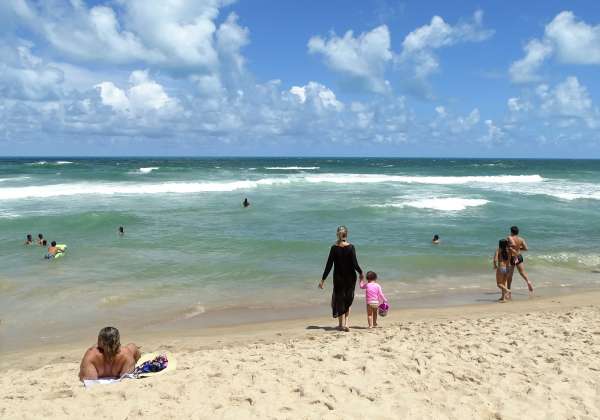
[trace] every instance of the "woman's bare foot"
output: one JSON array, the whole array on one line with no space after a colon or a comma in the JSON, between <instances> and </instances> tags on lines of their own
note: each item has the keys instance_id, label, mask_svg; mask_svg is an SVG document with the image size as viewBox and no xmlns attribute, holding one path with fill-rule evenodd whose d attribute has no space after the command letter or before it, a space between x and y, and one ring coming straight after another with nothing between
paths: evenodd
<instances>
[{"instance_id":1,"label":"woman's bare foot","mask_svg":"<svg viewBox=\"0 0 600 420\"><path fill-rule=\"evenodd\" d=\"M497 301L500 303L506 303L507 302L506 299L505 299L502 298Z\"/></svg>"},{"instance_id":2,"label":"woman's bare foot","mask_svg":"<svg viewBox=\"0 0 600 420\"><path fill-rule=\"evenodd\" d=\"M351 331L350 330L348 326L344 326L343 329L343 331L347 332Z\"/></svg>"}]
</instances>

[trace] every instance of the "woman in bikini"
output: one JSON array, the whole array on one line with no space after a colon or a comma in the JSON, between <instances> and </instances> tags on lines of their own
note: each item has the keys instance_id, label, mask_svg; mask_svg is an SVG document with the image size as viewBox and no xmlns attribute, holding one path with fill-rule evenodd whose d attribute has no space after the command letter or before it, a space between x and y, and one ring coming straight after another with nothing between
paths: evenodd
<instances>
[{"instance_id":1,"label":"woman in bikini","mask_svg":"<svg viewBox=\"0 0 600 420\"><path fill-rule=\"evenodd\" d=\"M501 239L495 253L493 260L494 268L496 271L496 280L498 288L501 290L501 296L498 301L503 303L507 300L511 298L511 293L507 286L508 278L510 270L511 260L511 255L508 240L504 239Z\"/></svg>"}]
</instances>

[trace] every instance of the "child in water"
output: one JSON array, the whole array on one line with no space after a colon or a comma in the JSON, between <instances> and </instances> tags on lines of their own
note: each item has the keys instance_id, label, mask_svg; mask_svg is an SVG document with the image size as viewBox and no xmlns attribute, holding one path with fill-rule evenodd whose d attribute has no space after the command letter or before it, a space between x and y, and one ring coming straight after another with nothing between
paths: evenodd
<instances>
[{"instance_id":1,"label":"child in water","mask_svg":"<svg viewBox=\"0 0 600 420\"><path fill-rule=\"evenodd\" d=\"M32 236L31 234L27 234L26 237L25 245L32 245L33 241Z\"/></svg>"},{"instance_id":2,"label":"child in water","mask_svg":"<svg viewBox=\"0 0 600 420\"><path fill-rule=\"evenodd\" d=\"M365 290L368 324L369 328L378 327L377 322L378 308L381 303L388 303L387 299L384 295L381 287L377 282L377 274L370 270L366 275L366 281L363 279L360 280L360 288Z\"/></svg>"},{"instance_id":3,"label":"child in water","mask_svg":"<svg viewBox=\"0 0 600 420\"><path fill-rule=\"evenodd\" d=\"M501 239L493 259L494 268L496 271L496 280L498 288L501 290L501 296L498 302L504 303L506 300L511 298L511 293L507 286L510 267L510 253L508 239Z\"/></svg>"}]
</instances>

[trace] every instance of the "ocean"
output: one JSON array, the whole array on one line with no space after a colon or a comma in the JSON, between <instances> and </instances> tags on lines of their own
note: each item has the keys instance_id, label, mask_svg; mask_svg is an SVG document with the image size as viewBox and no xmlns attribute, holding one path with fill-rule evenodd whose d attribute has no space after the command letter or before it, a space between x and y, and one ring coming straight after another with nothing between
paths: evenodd
<instances>
[{"instance_id":1,"label":"ocean","mask_svg":"<svg viewBox=\"0 0 600 420\"><path fill-rule=\"evenodd\" d=\"M384 290L396 307L491 301L498 297L491 260L499 239L506 236L511 225L518 225L529 246L524 262L539 295L600 287L600 160L549 160L326 158L0 158L0 346L4 349L68 340L85 330L108 324L146 329L189 325L195 328L257 319L304 315L329 316L331 277L324 292L316 288L338 225L346 225L363 269L377 271ZM27 233L69 245L65 258L45 261L43 247L23 245ZM515 295L526 298L524 282L515 274ZM431 245L433 234L441 235L441 245ZM252 206L243 209L241 202L247 197ZM357 301L362 311L362 293L357 290ZM120 225L126 230L122 237L116 233Z\"/></svg>"}]
</instances>

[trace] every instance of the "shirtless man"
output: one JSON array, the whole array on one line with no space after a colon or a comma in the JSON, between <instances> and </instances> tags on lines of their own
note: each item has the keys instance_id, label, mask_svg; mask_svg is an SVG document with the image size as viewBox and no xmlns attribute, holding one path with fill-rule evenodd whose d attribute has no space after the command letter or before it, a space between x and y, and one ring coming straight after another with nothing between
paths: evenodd
<instances>
[{"instance_id":1,"label":"shirtless man","mask_svg":"<svg viewBox=\"0 0 600 420\"><path fill-rule=\"evenodd\" d=\"M97 345L89 348L84 355L80 367L79 378L82 382L87 379L114 378L119 378L125 374L132 372L141 355L139 347L132 343L128 344L122 348L120 344L120 335L118 329L111 327L105 327L99 332Z\"/></svg>"},{"instance_id":2,"label":"shirtless man","mask_svg":"<svg viewBox=\"0 0 600 420\"><path fill-rule=\"evenodd\" d=\"M47 250L48 252L45 258L50 259L55 257L58 253L62 253L63 251L62 249L58 248L57 248L56 244L57 245L55 241L53 241L52 240L51 245Z\"/></svg>"},{"instance_id":3,"label":"shirtless man","mask_svg":"<svg viewBox=\"0 0 600 420\"><path fill-rule=\"evenodd\" d=\"M511 268L508 277L507 287L510 291L515 265L520 275L526 282L529 292L533 293L533 287L531 282L529 279L524 266L524 260L521 252L529 250L527 244L523 238L519 236L519 230L517 226L512 226L510 229L510 236L507 237L511 251Z\"/></svg>"}]
</instances>

